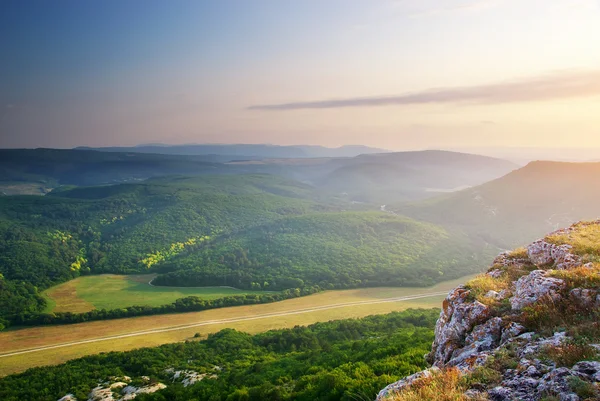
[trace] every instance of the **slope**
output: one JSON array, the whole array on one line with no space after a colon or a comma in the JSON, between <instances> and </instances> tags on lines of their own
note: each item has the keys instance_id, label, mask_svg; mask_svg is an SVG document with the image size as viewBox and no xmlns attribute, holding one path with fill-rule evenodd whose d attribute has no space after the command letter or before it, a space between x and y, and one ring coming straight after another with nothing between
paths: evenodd
<instances>
[{"instance_id":1,"label":"slope","mask_svg":"<svg viewBox=\"0 0 600 401\"><path fill-rule=\"evenodd\" d=\"M391 209L411 217L467 232L475 240L490 243L502 249L508 249L531 241L547 232L583 219L593 219L600 215L598 200L600 196L600 186L596 184L600 175L600 163L533 162L522 168L494 181L456 193L416 203L397 205Z\"/></svg>"}]
</instances>

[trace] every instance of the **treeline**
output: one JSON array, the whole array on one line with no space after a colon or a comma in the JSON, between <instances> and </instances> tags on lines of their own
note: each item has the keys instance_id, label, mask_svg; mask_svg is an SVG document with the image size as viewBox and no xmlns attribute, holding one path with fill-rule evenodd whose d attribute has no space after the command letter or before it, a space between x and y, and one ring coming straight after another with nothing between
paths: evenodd
<instances>
[{"instance_id":1,"label":"treeline","mask_svg":"<svg viewBox=\"0 0 600 401\"><path fill-rule=\"evenodd\" d=\"M250 294L230 296L214 299L203 299L196 296L190 296L178 299L173 303L154 307L150 306L132 306L113 310L97 309L82 313L61 312L49 313L24 313L18 314L8 323L12 325L39 325L79 323L91 321L123 318L130 317L199 311L234 306L260 304L275 302L312 294L321 291L321 287L313 286L286 290L279 292L260 294Z\"/></svg>"},{"instance_id":2,"label":"treeline","mask_svg":"<svg viewBox=\"0 0 600 401\"><path fill-rule=\"evenodd\" d=\"M317 400L338 401L373 400L380 389L388 384L425 367L424 354L429 351L434 335L433 330L439 310L410 310L358 319L334 321L252 335L229 329L210 335L206 340L172 344L154 348L145 348L127 352L112 352L73 360L61 365L31 369L23 373L0 378L0 399L7 401L27 400L54 401L70 393L80 400L86 400L91 389L110 377L128 375L135 381L142 376L148 376L152 382L161 382L169 387L153 394L140 394L135 399L142 401L185 401L196 400L219 401L313 401ZM190 386L186 387L169 372L171 368L177 370L188 370L207 374L206 378Z\"/></svg>"}]
</instances>

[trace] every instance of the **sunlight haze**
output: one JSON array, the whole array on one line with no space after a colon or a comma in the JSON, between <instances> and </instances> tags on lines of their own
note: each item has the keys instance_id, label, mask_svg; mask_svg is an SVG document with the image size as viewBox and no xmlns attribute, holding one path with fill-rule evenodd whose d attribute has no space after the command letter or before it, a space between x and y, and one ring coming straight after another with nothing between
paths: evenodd
<instances>
[{"instance_id":1,"label":"sunlight haze","mask_svg":"<svg viewBox=\"0 0 600 401\"><path fill-rule=\"evenodd\" d=\"M0 17L0 56L4 61L0 67L0 147L61 147L134 145L142 143L248 143L344 145L361 144L394 150L489 146L526 147L600 147L600 1L593 0L424 0L228 1L127 2L111 1L86 3L73 1L53 2L3 2ZM376 102L390 97L404 101Z\"/></svg>"}]
</instances>

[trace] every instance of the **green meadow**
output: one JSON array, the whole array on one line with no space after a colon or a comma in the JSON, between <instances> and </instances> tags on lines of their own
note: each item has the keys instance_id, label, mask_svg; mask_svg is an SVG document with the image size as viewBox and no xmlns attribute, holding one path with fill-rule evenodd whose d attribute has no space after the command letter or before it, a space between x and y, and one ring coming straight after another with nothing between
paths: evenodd
<instances>
[{"instance_id":1,"label":"green meadow","mask_svg":"<svg viewBox=\"0 0 600 401\"><path fill-rule=\"evenodd\" d=\"M201 288L179 287L165 287L153 286L148 283L156 276L154 274L134 275L122 275L104 274L106 275L83 276L59 285L52 287L44 292L45 298L49 300L46 312L83 312L95 309L116 309L136 305L158 306L171 303L177 299L192 295L207 299L214 299L232 295L239 295L256 293L260 291L239 290L227 287L205 287Z\"/></svg>"}]
</instances>

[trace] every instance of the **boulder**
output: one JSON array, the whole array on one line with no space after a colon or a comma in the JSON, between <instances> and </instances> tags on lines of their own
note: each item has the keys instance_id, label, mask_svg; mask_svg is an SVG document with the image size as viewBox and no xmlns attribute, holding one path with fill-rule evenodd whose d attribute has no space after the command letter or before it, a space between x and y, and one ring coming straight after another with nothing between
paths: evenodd
<instances>
[{"instance_id":1,"label":"boulder","mask_svg":"<svg viewBox=\"0 0 600 401\"><path fill-rule=\"evenodd\" d=\"M565 286L565 282L560 279L549 277L547 272L543 270L535 270L528 275L522 277L516 282L514 294L510 299L511 306L514 311L519 311L525 307L535 303L543 297L548 297L557 302L561 297L560 292Z\"/></svg>"}]
</instances>

